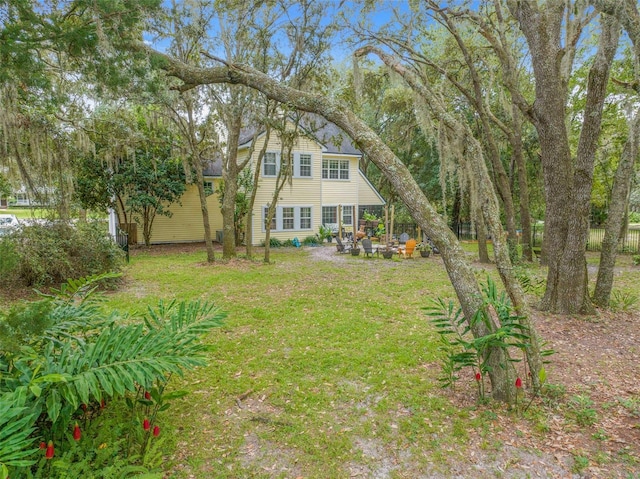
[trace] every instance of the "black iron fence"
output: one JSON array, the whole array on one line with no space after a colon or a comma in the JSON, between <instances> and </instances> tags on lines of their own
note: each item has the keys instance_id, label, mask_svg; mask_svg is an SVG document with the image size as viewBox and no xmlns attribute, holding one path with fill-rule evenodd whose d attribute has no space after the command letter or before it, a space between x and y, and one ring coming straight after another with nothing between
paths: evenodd
<instances>
[{"instance_id":1,"label":"black iron fence","mask_svg":"<svg viewBox=\"0 0 640 479\"><path fill-rule=\"evenodd\" d=\"M618 252L623 253L627 253L640 254L640 229L628 229L618 245ZM589 233L586 247L586 251L597 252L601 251L603 241L605 234L605 228L591 227ZM544 226L540 225L534 225L532 231L532 246L535 248L541 248L544 234Z\"/></svg>"},{"instance_id":2,"label":"black iron fence","mask_svg":"<svg viewBox=\"0 0 640 479\"><path fill-rule=\"evenodd\" d=\"M617 252L624 253L640 254L640 229L634 228L628 230L621 240ZM460 222L452 225L451 228L459 240L470 241L477 241L477 234L474 226L469 222ZM605 232L605 228L591 227L586 248L586 251L597 252L601 251L602 244ZM394 236L396 237L405 232L411 237L417 238L417 225L410 223L402 223L398 224L394 224ZM534 225L532 228L532 241L531 243L533 248L541 248L544 234L544 225ZM520 236L518 241L523 242Z\"/></svg>"},{"instance_id":3,"label":"black iron fence","mask_svg":"<svg viewBox=\"0 0 640 479\"><path fill-rule=\"evenodd\" d=\"M120 247L126 254L126 260L129 264L130 255L129 257L129 241L128 234L122 230L118 230L116 234L115 240Z\"/></svg>"}]
</instances>

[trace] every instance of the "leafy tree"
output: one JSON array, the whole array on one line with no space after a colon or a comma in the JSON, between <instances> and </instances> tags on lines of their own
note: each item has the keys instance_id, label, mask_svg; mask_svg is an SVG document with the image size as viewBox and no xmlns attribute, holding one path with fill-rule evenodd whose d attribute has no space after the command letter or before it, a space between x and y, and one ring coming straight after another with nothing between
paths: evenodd
<instances>
[{"instance_id":1,"label":"leafy tree","mask_svg":"<svg viewBox=\"0 0 640 479\"><path fill-rule=\"evenodd\" d=\"M173 157L174 135L154 110L140 108L132 112L105 113L100 117L102 129L92 134L96 144L95 153L80 157L76 163L76 195L83 207L116 208L121 224L128 228L132 220L142 224L145 244L150 245L153 223L156 215L171 216L170 205L179 201L186 188L184 171L181 159Z\"/></svg>"}]
</instances>

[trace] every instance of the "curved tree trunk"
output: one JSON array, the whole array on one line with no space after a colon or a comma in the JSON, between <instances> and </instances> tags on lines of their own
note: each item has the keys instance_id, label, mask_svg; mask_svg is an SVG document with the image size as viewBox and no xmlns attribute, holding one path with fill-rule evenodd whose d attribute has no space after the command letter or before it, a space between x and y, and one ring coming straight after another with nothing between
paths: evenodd
<instances>
[{"instance_id":1,"label":"curved tree trunk","mask_svg":"<svg viewBox=\"0 0 640 479\"><path fill-rule=\"evenodd\" d=\"M595 303L601 307L608 307L613 284L614 268L621 233L624 232L625 215L633 172L635 162L638 156L640 136L640 114L637 114L630 129L628 138L623 151L621 160L616 171L611 196L607 219L605 225L605 235L603 240L596 285L593 298Z\"/></svg>"},{"instance_id":2,"label":"curved tree trunk","mask_svg":"<svg viewBox=\"0 0 640 479\"><path fill-rule=\"evenodd\" d=\"M448 274L466 318L471 318L482 305L481 292L474 273L459 243L444 219L427 199L407 168L367 125L344 105L326 97L295 90L279 83L259 72L244 65L233 65L203 69L191 67L147 47L143 44L137 45L158 58L167 73L181 79L187 89L199 84L222 83L239 83L263 92L266 96L304 111L317 113L338 126L355 141L360 148L378 167L398 193L414 219L439 248ZM493 395L496 399L508 401L513 400L515 393L513 367L500 348L495 348L489 356L491 371L490 376L493 388ZM472 333L477 337L488 334L484 324L474 325ZM526 323L524 327L531 327L533 347L537 348L537 337L532 327ZM501 237L502 233L498 233L498 250L506 251ZM502 277L510 274L510 266L507 270L499 267ZM488 181L489 196L495 201L495 194ZM500 225L492 224L492 231L500 231ZM524 304L514 303L517 308L526 308ZM504 261L504 254L498 258L500 262ZM532 367L532 375L537 370Z\"/></svg>"},{"instance_id":3,"label":"curved tree trunk","mask_svg":"<svg viewBox=\"0 0 640 479\"><path fill-rule=\"evenodd\" d=\"M207 201L207 196L204 187L203 165L201 161L196 161L194 166L195 172L200 205L203 222L205 244L207 255L207 262L210 263L215 262L215 254L212 240Z\"/></svg>"}]
</instances>

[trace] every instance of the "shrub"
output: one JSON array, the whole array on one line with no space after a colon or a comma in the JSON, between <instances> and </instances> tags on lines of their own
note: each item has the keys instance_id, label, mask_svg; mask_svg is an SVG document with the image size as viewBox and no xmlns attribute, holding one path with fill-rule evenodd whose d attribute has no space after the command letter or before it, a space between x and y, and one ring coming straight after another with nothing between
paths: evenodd
<instances>
[{"instance_id":1,"label":"shrub","mask_svg":"<svg viewBox=\"0 0 640 479\"><path fill-rule=\"evenodd\" d=\"M282 241L276 238L272 237L270 239L270 247L273 248L278 248L283 246L283 245ZM261 244L262 248L263 247L265 246L265 242L263 241Z\"/></svg>"},{"instance_id":2,"label":"shrub","mask_svg":"<svg viewBox=\"0 0 640 479\"><path fill-rule=\"evenodd\" d=\"M632 261L633 265L637 266L640 265L640 255L633 255L632 257Z\"/></svg>"},{"instance_id":3,"label":"shrub","mask_svg":"<svg viewBox=\"0 0 640 479\"><path fill-rule=\"evenodd\" d=\"M306 246L317 246L321 242L317 236L315 235L311 235L303 239L302 244Z\"/></svg>"},{"instance_id":4,"label":"shrub","mask_svg":"<svg viewBox=\"0 0 640 479\"><path fill-rule=\"evenodd\" d=\"M79 436L91 442L87 432L107 402L124 398L128 408L122 409L129 418L119 417L122 427L109 427L113 435L109 442L114 444L123 439L110 463L133 468L132 472L144 472L138 467L154 463L158 445L149 444L158 435L154 432L158 413L167 409L169 399L184 396L182 392L165 393L165 387L171 376L204 364L205 347L198 339L223 321L224 314L210 304L198 302L160 303L143 316L122 318L117 312L106 313L99 308L99 297L95 290L96 284L114 274L70 281L41 300L14 307L0 318L0 466L0 478L17 477L32 472L38 477L85 477L81 471L102 467L103 455L90 445L81 446L94 455L77 455ZM55 444L56 465L61 461L74 461L81 456L84 464L66 464L58 471L44 460L45 452L36 448L41 440ZM124 477L97 474L90 477ZM75 431L79 422L85 432ZM66 475L71 469L81 475ZM146 417L149 427L141 426Z\"/></svg>"},{"instance_id":5,"label":"shrub","mask_svg":"<svg viewBox=\"0 0 640 479\"><path fill-rule=\"evenodd\" d=\"M632 223L640 223L640 212L630 212L629 215L629 222Z\"/></svg>"},{"instance_id":6,"label":"shrub","mask_svg":"<svg viewBox=\"0 0 640 479\"><path fill-rule=\"evenodd\" d=\"M98 222L81 223L76 226L62 222L26 226L9 236L3 237L0 241L0 252L2 256L0 263L0 281L6 286L12 285L23 286L40 286L60 283L71 277L86 277L110 271L118 271L123 262L124 254L116 243L112 241Z\"/></svg>"}]
</instances>

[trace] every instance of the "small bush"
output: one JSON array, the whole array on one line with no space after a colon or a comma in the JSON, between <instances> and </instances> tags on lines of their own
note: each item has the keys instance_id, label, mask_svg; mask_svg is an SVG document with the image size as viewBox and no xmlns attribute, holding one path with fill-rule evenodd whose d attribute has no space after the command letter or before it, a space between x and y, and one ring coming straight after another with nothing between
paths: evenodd
<instances>
[{"instance_id":1,"label":"small bush","mask_svg":"<svg viewBox=\"0 0 640 479\"><path fill-rule=\"evenodd\" d=\"M276 238L271 237L270 240L270 247L273 248L278 248L283 246L283 242L280 240ZM265 242L263 241L261 244L262 248L263 247L265 246Z\"/></svg>"},{"instance_id":2,"label":"small bush","mask_svg":"<svg viewBox=\"0 0 640 479\"><path fill-rule=\"evenodd\" d=\"M630 212L629 215L629 223L640 223L640 212Z\"/></svg>"},{"instance_id":3,"label":"small bush","mask_svg":"<svg viewBox=\"0 0 640 479\"><path fill-rule=\"evenodd\" d=\"M640 255L633 255L632 257L632 261L633 265L637 266L640 265Z\"/></svg>"},{"instance_id":4,"label":"small bush","mask_svg":"<svg viewBox=\"0 0 640 479\"><path fill-rule=\"evenodd\" d=\"M302 244L306 246L316 246L321 243L320 242L319 238L315 235L311 235L303 239Z\"/></svg>"},{"instance_id":5,"label":"small bush","mask_svg":"<svg viewBox=\"0 0 640 479\"><path fill-rule=\"evenodd\" d=\"M113 242L101 225L97 222L81 223L76 226L61 222L26 226L11 235L0 240L0 251L2 258L0 262L0 281L6 286L44 286L63 282L67 278L85 277L112 271L118 271L123 263L123 253L117 244Z\"/></svg>"}]
</instances>

